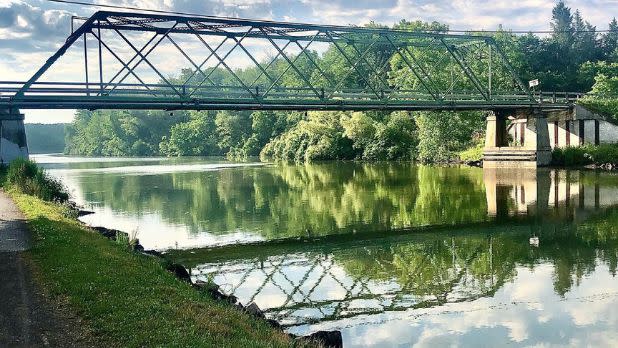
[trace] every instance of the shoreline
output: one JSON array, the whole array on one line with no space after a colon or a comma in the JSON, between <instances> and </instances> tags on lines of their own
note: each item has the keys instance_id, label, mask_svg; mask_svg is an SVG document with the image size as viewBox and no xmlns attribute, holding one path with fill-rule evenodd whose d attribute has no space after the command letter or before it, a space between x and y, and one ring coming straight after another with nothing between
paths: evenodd
<instances>
[{"instance_id":1,"label":"shoreline","mask_svg":"<svg viewBox=\"0 0 618 348\"><path fill-rule=\"evenodd\" d=\"M183 266L170 261L157 251L147 251L136 241L132 241L127 233L123 231L89 227L77 219L78 215L85 213L73 204L62 205L46 202L34 197L9 190L10 197L25 215L27 225L35 237L32 251L34 263L41 272L37 277L43 280L45 288L51 287L55 296L68 297L70 308L76 310L77 317L82 317L95 328L105 327L103 337L109 335L112 342L117 338L119 344L125 346L139 346L157 344L186 346L201 345L207 342L246 346L238 342L253 342L259 346L261 341L267 346L318 346L341 347L341 333L337 331L316 333L302 337L285 333L277 322L267 319L256 304L240 305L235 297L223 294L215 284L191 281L190 275ZM116 308L116 304L107 302L101 303L102 299L90 298L91 294L80 292L83 287L93 287L96 282L95 289L115 299L130 295L130 290L105 284L110 282L120 284L129 281L143 282L151 285L140 284L137 289L151 294L150 298L140 297L134 300L151 303L145 307L151 311L160 306L172 312L182 310L176 307L198 307L191 310L189 323L184 320L177 324L184 326L206 325L205 332L185 332L179 327L174 327L173 332L181 330L183 335L190 336L183 339L177 338L178 333L149 332L142 327L150 325L141 318L132 319L134 312ZM78 276L70 268L82 269L91 265L86 261L81 265L59 257L67 252L105 261L94 264L99 270L92 274L94 270L87 272L91 277ZM140 341L118 323L110 323L110 315L120 322L134 320L133 324L142 328L141 337L146 341ZM122 266L138 273L127 279L124 271L110 264L117 259L123 259ZM48 245L60 237L79 242ZM151 292L158 288L173 292L161 297ZM181 302L172 308L167 308L170 295ZM84 308L84 302L95 307L101 314L94 317L89 307ZM221 328L221 323L209 323L213 316L222 322L235 322ZM182 344L174 343L163 338L162 334L186 342ZM217 337L216 330L223 330L228 337ZM104 281L98 273L105 273L108 279ZM207 314L214 310L224 312L219 314ZM67 283L59 289L55 287L60 283ZM208 325L214 325L212 332L208 330ZM192 299L188 303L180 298ZM61 274L52 275L48 270ZM159 276L147 276L149 272ZM152 338L150 334L157 336L159 340ZM143 307L134 302L134 307Z\"/></svg>"}]
</instances>

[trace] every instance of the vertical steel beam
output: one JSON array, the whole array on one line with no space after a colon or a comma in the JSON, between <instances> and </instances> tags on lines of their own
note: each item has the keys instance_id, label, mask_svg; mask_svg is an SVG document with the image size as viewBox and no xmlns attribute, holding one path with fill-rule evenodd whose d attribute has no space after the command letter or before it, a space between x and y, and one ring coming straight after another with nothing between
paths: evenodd
<instances>
[{"instance_id":1,"label":"vertical steel beam","mask_svg":"<svg viewBox=\"0 0 618 348\"><path fill-rule=\"evenodd\" d=\"M492 98L492 46L488 44L488 89L490 101Z\"/></svg>"},{"instance_id":2,"label":"vertical steel beam","mask_svg":"<svg viewBox=\"0 0 618 348\"><path fill-rule=\"evenodd\" d=\"M93 33L92 35L98 38L100 43L109 51L112 56L116 58L123 66L122 70L126 69L128 70L128 74L132 74L147 90L151 91L151 89L134 71L134 69L132 69L127 65L131 63L125 63L109 46ZM112 88L108 93L108 95L112 93L118 86L120 84L115 84ZM105 85L105 90L110 85L111 85L111 81ZM157 95L153 93L153 95Z\"/></svg>"},{"instance_id":3,"label":"vertical steel beam","mask_svg":"<svg viewBox=\"0 0 618 348\"><path fill-rule=\"evenodd\" d=\"M102 48L101 39L102 41L100 27L101 22L100 19L97 23L98 41L98 48L99 66L99 70L100 90L100 94L102 97L104 88L103 85L103 71L102 52Z\"/></svg>"},{"instance_id":4,"label":"vertical steel beam","mask_svg":"<svg viewBox=\"0 0 618 348\"><path fill-rule=\"evenodd\" d=\"M90 96L89 74L88 68L88 64L87 43L87 38L86 33L83 34L84 54L84 64L85 72L86 92L87 96Z\"/></svg>"},{"instance_id":5,"label":"vertical steel beam","mask_svg":"<svg viewBox=\"0 0 618 348\"><path fill-rule=\"evenodd\" d=\"M65 42L45 63L42 67L38 69L22 87L18 90L13 98L18 99L24 96L24 94L32 85L35 82L62 56L66 53L67 49L73 45L77 39L81 37L82 34L89 30L96 19L101 15L98 13L91 17L76 31L71 35L68 38Z\"/></svg>"}]
</instances>

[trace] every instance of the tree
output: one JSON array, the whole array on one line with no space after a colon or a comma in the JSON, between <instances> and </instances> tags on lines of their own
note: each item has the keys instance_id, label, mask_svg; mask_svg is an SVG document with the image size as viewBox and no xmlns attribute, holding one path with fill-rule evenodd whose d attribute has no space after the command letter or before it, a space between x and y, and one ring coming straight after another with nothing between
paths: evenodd
<instances>
[{"instance_id":1,"label":"tree","mask_svg":"<svg viewBox=\"0 0 618 348\"><path fill-rule=\"evenodd\" d=\"M550 24L551 26L552 32L551 36L552 42L556 43L564 52L568 51L572 45L574 38L573 17L571 13L571 9L567 7L564 1L560 0L552 10L552 19Z\"/></svg>"},{"instance_id":2,"label":"tree","mask_svg":"<svg viewBox=\"0 0 618 348\"><path fill-rule=\"evenodd\" d=\"M176 124L171 128L169 137L164 136L159 146L162 154L169 156L207 156L220 155L221 152L217 142L218 138L216 133L215 122L215 112L211 111L196 112L191 113L191 121Z\"/></svg>"},{"instance_id":3,"label":"tree","mask_svg":"<svg viewBox=\"0 0 618 348\"><path fill-rule=\"evenodd\" d=\"M419 136L418 155L418 159L422 162L446 162L456 157L456 153L472 145L472 134L479 132L484 128L485 124L481 112L419 112L415 116Z\"/></svg>"},{"instance_id":4,"label":"tree","mask_svg":"<svg viewBox=\"0 0 618 348\"><path fill-rule=\"evenodd\" d=\"M615 16L609 24L608 32L605 33L601 39L604 57L605 59L610 60L614 62L618 62L617 57L618 59L618 54L614 56L613 55L618 48L618 22Z\"/></svg>"}]
</instances>

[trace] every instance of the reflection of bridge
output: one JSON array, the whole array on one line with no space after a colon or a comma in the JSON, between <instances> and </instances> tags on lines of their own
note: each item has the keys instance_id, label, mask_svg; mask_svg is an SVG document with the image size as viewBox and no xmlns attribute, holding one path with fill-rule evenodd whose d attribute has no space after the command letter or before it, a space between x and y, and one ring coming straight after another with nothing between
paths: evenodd
<instances>
[{"instance_id":1,"label":"reflection of bridge","mask_svg":"<svg viewBox=\"0 0 618 348\"><path fill-rule=\"evenodd\" d=\"M493 38L473 35L451 35L442 33L299 24L234 19L109 12L98 12L72 33L56 53L26 82L0 81L0 122L5 140L1 155L5 161L19 155L27 155L19 109L110 109L224 109L335 110L546 110L569 109L577 96L562 93L534 96L514 72L502 50ZM320 59L320 53L329 50L343 73L335 75ZM74 82L66 78L66 69L73 71L83 64L83 78ZM186 66L190 69L186 76L170 79ZM404 77L391 76L394 69L405 73ZM251 74L241 74L248 69L253 69Z\"/></svg>"},{"instance_id":2,"label":"reflection of bridge","mask_svg":"<svg viewBox=\"0 0 618 348\"><path fill-rule=\"evenodd\" d=\"M522 214L533 215L551 208L557 208L561 205L574 207L576 212L610 207L618 204L618 186L601 186L594 178L598 177L599 173L582 171L552 170L538 170L534 169L516 170L505 168L483 168L483 174L489 215L498 216ZM586 180L588 176L591 180Z\"/></svg>"},{"instance_id":3,"label":"reflection of bridge","mask_svg":"<svg viewBox=\"0 0 618 348\"><path fill-rule=\"evenodd\" d=\"M560 245L561 238L572 238L574 229L590 220L601 209L615 207L618 203L618 187L599 185L595 172L489 169L485 168L484 173L488 211L493 221L466 225L387 231L383 233L330 236L303 242L299 240L266 242L259 245L229 246L214 249L170 252L170 256L189 266L194 277L205 279L211 276L224 292L235 295L244 303L255 302L269 316L288 327L389 312L433 307L490 296L512 277L515 264L529 262L541 256L528 246L528 238L533 235L541 236L542 254L553 258L556 244L579 250L577 238ZM589 249L596 241L591 236L585 243ZM564 257L573 257L570 251L563 251Z\"/></svg>"},{"instance_id":4,"label":"reflection of bridge","mask_svg":"<svg viewBox=\"0 0 618 348\"><path fill-rule=\"evenodd\" d=\"M493 294L504 282L492 270L482 279L471 274L470 267L471 263L478 260L480 254L487 253L491 264L492 252L492 237L481 243L472 252L468 250L461 256L454 238L445 247L449 255L449 268L443 271L440 279L426 279L430 284L421 284L413 282L404 283L392 278L381 279L380 272L388 272L393 266L392 261L372 259L379 264L375 271L379 274L353 274L341 265L342 260L338 260L331 254L309 253L272 255L262 259L248 259L201 265L191 270L195 278L212 277L224 292L235 295L247 304L254 301L269 318L276 320L286 327L355 317L363 315L430 307L471 300ZM424 259L406 269L410 275L426 273L431 261L429 255L424 255ZM363 254L372 254L372 250L364 250Z\"/></svg>"}]
</instances>

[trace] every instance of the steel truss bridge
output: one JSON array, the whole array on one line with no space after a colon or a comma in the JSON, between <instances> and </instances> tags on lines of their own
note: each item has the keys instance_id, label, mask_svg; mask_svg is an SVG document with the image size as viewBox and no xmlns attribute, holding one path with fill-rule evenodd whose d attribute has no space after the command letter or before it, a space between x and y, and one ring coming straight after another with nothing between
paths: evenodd
<instances>
[{"instance_id":1,"label":"steel truss bridge","mask_svg":"<svg viewBox=\"0 0 618 348\"><path fill-rule=\"evenodd\" d=\"M268 318L276 320L285 327L289 327L337 320L387 312L399 312L408 310L437 307L450 303L466 302L492 295L505 283L493 268L481 276L473 275L470 269L472 264L486 257L493 258L492 241L490 236L485 244L481 243L469 253L459 251L454 239L434 242L433 248L442 243L452 256L452 263L440 274L444 277L430 279L424 287L415 282L401 283L393 279L377 279L369 275L353 275L346 271L333 255L317 253L284 255L272 255L264 259L249 259L233 260L223 263L203 264L191 269L191 276L202 281L213 277L226 294L237 296L245 305L254 302L268 304L260 306ZM428 255L404 271L411 275L423 273L423 268L431 268L431 257ZM377 260L377 271L387 273L393 266L387 260L383 263ZM358 306L365 300L365 305Z\"/></svg>"},{"instance_id":2,"label":"steel truss bridge","mask_svg":"<svg viewBox=\"0 0 618 348\"><path fill-rule=\"evenodd\" d=\"M317 25L233 19L100 11L85 20L47 62L27 81L0 81L0 109L156 109L165 110L192 109L337 110L443 110L536 108L551 109L570 107L578 95L566 93L532 93L516 74L507 56L492 37L471 35L454 35L436 32L418 32L386 29ZM334 73L327 64L335 65L340 73ZM69 80L68 76L82 75L80 80Z\"/></svg>"}]
</instances>

